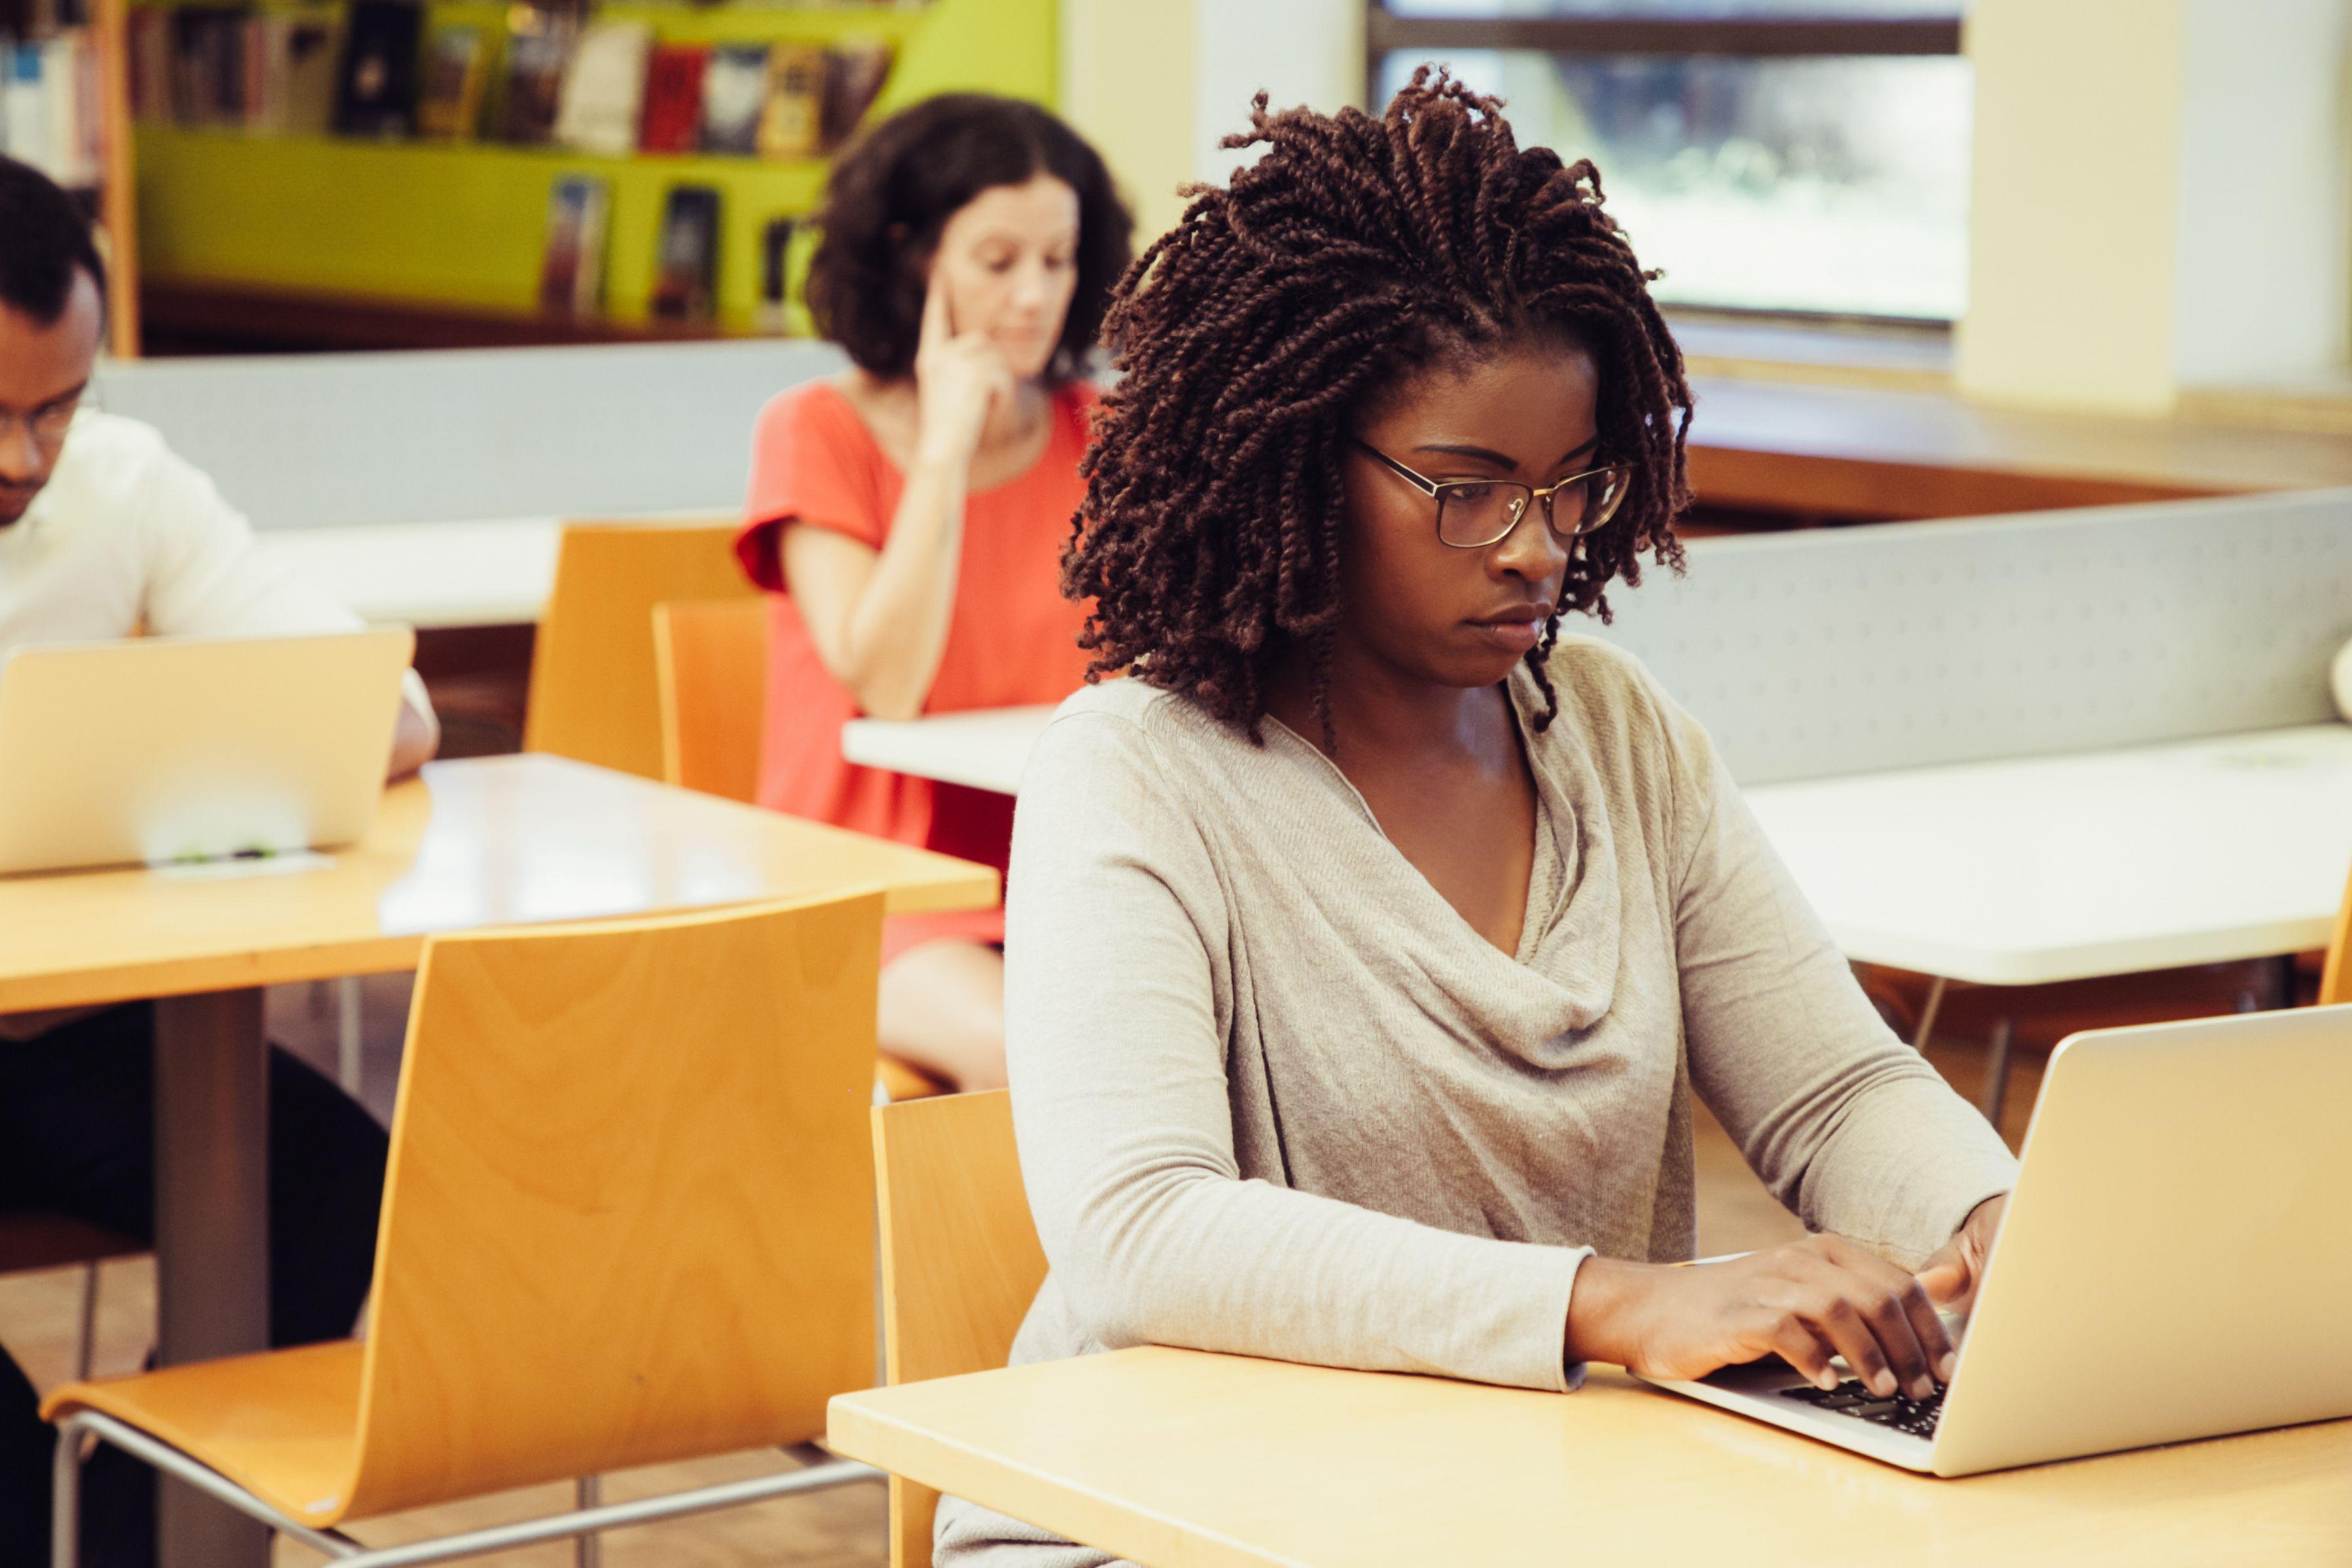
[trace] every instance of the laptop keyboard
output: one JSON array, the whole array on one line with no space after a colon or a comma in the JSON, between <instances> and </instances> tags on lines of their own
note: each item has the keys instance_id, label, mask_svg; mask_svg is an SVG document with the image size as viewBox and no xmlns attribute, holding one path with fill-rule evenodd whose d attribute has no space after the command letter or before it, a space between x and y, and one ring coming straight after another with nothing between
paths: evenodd
<instances>
[{"instance_id":1,"label":"laptop keyboard","mask_svg":"<svg viewBox=\"0 0 2352 1568\"><path fill-rule=\"evenodd\" d=\"M1940 1389L1925 1402L1900 1396L1884 1399L1868 1390L1859 1380L1848 1379L1829 1391L1808 1385L1780 1390L1780 1396L1812 1406L1816 1409L1853 1416L1925 1439L1934 1437L1946 1391Z\"/></svg>"}]
</instances>

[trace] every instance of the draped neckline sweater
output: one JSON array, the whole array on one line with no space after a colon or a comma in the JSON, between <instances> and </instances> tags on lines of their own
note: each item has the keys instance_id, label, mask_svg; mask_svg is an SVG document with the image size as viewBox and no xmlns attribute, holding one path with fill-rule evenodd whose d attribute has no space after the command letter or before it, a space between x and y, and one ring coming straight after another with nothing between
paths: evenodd
<instances>
[{"instance_id":1,"label":"draped neckline sweater","mask_svg":"<svg viewBox=\"0 0 2352 1568\"><path fill-rule=\"evenodd\" d=\"M1909 1266L1948 1239L1973 1207L2013 1184L2014 1162L1990 1125L1884 1025L1765 839L1702 730L1621 650L1564 635L1548 663L1561 711L1540 731L1543 699L1524 667L1507 683L1538 793L1535 865L1517 951L1486 941L1388 840L1363 798L1319 749L1270 718L1259 744L1185 697L1131 679L1092 687L1064 703L1031 757L1017 808L1007 903L1006 1031L1020 1160L1050 1271L1015 1341L1015 1364L1148 1343L1562 1391L1581 1378L1561 1354L1569 1299L1584 1257L1683 1260L1695 1248L1691 1094L1702 1096L1773 1193L1812 1228L1846 1235ZM940 1510L940 1561L961 1568L1083 1568L1109 1559L952 1498Z\"/></svg>"}]
</instances>

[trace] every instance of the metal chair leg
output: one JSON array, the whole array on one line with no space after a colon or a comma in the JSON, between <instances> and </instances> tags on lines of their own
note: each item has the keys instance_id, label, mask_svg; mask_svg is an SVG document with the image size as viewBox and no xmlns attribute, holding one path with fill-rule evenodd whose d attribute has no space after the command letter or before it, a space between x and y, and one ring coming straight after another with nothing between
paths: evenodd
<instances>
[{"instance_id":1,"label":"metal chair leg","mask_svg":"<svg viewBox=\"0 0 2352 1568\"><path fill-rule=\"evenodd\" d=\"M100 1277L99 1261L94 1260L85 1263L79 1316L79 1331L77 1349L76 1375L78 1381L87 1381L91 1375L94 1355Z\"/></svg>"},{"instance_id":2,"label":"metal chair leg","mask_svg":"<svg viewBox=\"0 0 2352 1568\"><path fill-rule=\"evenodd\" d=\"M363 1075L362 1048L363 1040L361 977L348 975L336 981L339 1009L338 1055L338 1080L344 1092L355 1099L360 1098Z\"/></svg>"},{"instance_id":3,"label":"metal chair leg","mask_svg":"<svg viewBox=\"0 0 2352 1568\"><path fill-rule=\"evenodd\" d=\"M1996 1025L1990 1042L1985 1085L1979 1100L1979 1109L1997 1128L2000 1124L2011 1062L2014 1029L2011 1019L2002 1018Z\"/></svg>"},{"instance_id":4,"label":"metal chair leg","mask_svg":"<svg viewBox=\"0 0 2352 1568\"><path fill-rule=\"evenodd\" d=\"M1930 1040L1947 986L1947 977L1933 975L1911 1042L1915 1049L1923 1054Z\"/></svg>"},{"instance_id":5,"label":"metal chair leg","mask_svg":"<svg viewBox=\"0 0 2352 1568\"><path fill-rule=\"evenodd\" d=\"M576 1568L601 1568L601 1536L591 1531L574 1537ZM592 1475L578 1478L575 1483L576 1507L581 1512L592 1510L601 1505L601 1477Z\"/></svg>"},{"instance_id":6,"label":"metal chair leg","mask_svg":"<svg viewBox=\"0 0 2352 1568\"><path fill-rule=\"evenodd\" d=\"M51 1543L51 1568L79 1568L79 1518L82 1433L76 1424L68 1420L58 1430L53 1465Z\"/></svg>"}]
</instances>

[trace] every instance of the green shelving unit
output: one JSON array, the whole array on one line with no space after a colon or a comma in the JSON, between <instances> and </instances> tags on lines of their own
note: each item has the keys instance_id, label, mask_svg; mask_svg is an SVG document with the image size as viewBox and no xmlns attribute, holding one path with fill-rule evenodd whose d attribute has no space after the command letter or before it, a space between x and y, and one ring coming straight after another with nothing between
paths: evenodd
<instances>
[{"instance_id":1,"label":"green shelving unit","mask_svg":"<svg viewBox=\"0 0 2352 1568\"><path fill-rule=\"evenodd\" d=\"M207 286L487 312L533 314L551 183L568 173L593 173L610 183L605 292L607 317L625 327L647 320L659 221L667 190L679 183L709 184L722 193L717 328L733 333L754 329L760 233L770 217L809 213L821 194L829 162L709 156L604 158L548 146L262 135L145 121L137 126L141 266L145 277L163 286ZM658 41L708 43L888 38L896 60L871 117L945 90L984 90L1053 104L1056 79L1055 0L931 0L924 6L755 5L737 1L711 5L601 5L597 16L646 21ZM426 27L468 23L499 37L505 10L476 0L428 5Z\"/></svg>"}]
</instances>

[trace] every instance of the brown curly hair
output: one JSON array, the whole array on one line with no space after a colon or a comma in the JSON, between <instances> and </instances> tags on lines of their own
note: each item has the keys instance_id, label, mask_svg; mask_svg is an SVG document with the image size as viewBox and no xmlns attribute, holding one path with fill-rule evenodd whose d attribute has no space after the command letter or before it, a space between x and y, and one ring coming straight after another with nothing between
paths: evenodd
<instances>
[{"instance_id":1,"label":"brown curly hair","mask_svg":"<svg viewBox=\"0 0 2352 1568\"><path fill-rule=\"evenodd\" d=\"M841 345L857 366L879 377L901 377L911 372L920 335L928 267L948 219L988 189L1020 184L1043 172L1070 185L1080 204L1075 288L1045 381L1056 384L1084 375L1115 285L1130 264L1132 220L1097 151L1056 117L1034 104L977 92L937 95L896 114L862 134L834 165L816 224L821 237L810 263L803 296L821 333Z\"/></svg>"},{"instance_id":2,"label":"brown curly hair","mask_svg":"<svg viewBox=\"0 0 2352 1568\"><path fill-rule=\"evenodd\" d=\"M1559 609L1608 616L1607 585L1639 582L1641 551L1679 569L1674 518L1690 504L1685 450L1691 401L1677 347L1647 291L1649 279L1603 204L1597 169L1516 143L1498 103L1424 66L1378 120L1351 108L1331 116L1254 103L1251 130L1221 144L1268 150L1224 188L1191 186L1185 216L1126 270L1105 325L1121 378L1105 395L1083 472L1088 487L1064 559L1064 591L1095 602L1080 643L1095 654L1088 680L1121 670L1188 695L1223 719L1258 730L1269 658L1286 645L1311 661L1317 711L1331 741L1326 674L1341 604L1342 457L1352 416L1406 370L1540 332L1585 347L1601 372L1600 460L1633 465L1633 486L1617 517L1580 541L1568 567ZM1559 702L1542 666L1559 632L1557 612L1528 661L1554 716Z\"/></svg>"}]
</instances>

